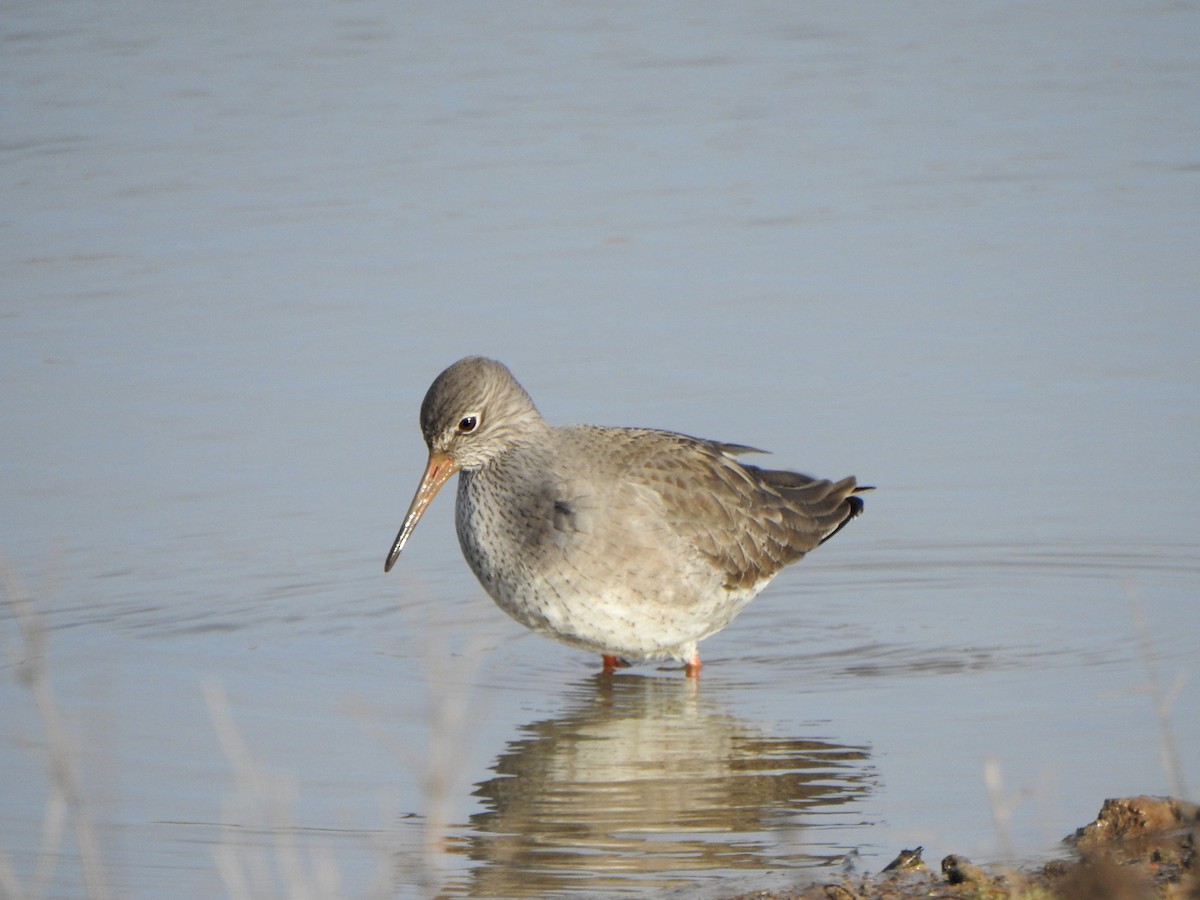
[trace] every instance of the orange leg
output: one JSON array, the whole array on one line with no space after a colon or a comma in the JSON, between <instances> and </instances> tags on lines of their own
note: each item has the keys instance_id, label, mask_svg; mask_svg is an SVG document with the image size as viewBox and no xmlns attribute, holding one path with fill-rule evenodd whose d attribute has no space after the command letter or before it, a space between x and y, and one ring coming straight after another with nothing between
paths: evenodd
<instances>
[{"instance_id":1,"label":"orange leg","mask_svg":"<svg viewBox=\"0 0 1200 900\"><path fill-rule=\"evenodd\" d=\"M628 667L629 663L614 655L604 654L602 656L604 674L613 674L619 668Z\"/></svg>"},{"instance_id":2,"label":"orange leg","mask_svg":"<svg viewBox=\"0 0 1200 900\"><path fill-rule=\"evenodd\" d=\"M696 652L691 660L685 664L685 675L689 678L698 678L700 670L702 666L698 652Z\"/></svg>"}]
</instances>

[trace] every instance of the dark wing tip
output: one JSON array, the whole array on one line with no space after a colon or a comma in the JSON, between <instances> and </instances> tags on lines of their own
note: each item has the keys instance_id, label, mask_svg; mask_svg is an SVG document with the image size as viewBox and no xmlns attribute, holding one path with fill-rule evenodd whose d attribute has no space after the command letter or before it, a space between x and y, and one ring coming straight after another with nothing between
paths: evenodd
<instances>
[{"instance_id":1,"label":"dark wing tip","mask_svg":"<svg viewBox=\"0 0 1200 900\"><path fill-rule=\"evenodd\" d=\"M821 539L820 543L822 544L829 540L844 528L848 523L862 514L865 507L863 499L855 495L861 492L873 490L874 486L859 486L854 489L854 493L845 498L844 505L846 512L844 517L836 527Z\"/></svg>"}]
</instances>

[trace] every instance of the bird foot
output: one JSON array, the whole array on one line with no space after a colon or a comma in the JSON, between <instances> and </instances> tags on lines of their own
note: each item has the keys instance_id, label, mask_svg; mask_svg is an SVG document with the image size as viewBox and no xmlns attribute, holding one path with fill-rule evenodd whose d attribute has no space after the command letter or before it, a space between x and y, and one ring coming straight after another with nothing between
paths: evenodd
<instances>
[{"instance_id":1,"label":"bird foot","mask_svg":"<svg viewBox=\"0 0 1200 900\"><path fill-rule=\"evenodd\" d=\"M631 665L629 662L614 655L602 654L603 674L612 674L619 668L625 668Z\"/></svg>"},{"instance_id":2,"label":"bird foot","mask_svg":"<svg viewBox=\"0 0 1200 900\"><path fill-rule=\"evenodd\" d=\"M698 678L700 670L702 666L698 653L696 653L691 660L685 664L685 676L689 678Z\"/></svg>"}]
</instances>

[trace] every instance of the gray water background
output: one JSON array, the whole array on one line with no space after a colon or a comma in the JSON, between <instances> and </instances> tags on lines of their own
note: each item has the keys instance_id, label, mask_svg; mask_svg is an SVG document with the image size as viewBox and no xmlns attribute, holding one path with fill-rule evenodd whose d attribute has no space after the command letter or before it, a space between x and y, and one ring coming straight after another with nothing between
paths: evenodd
<instances>
[{"instance_id":1,"label":"gray water background","mask_svg":"<svg viewBox=\"0 0 1200 900\"><path fill-rule=\"evenodd\" d=\"M291 840L314 894L422 894L436 881L453 894L739 891L830 875L850 849L873 871L906 846L986 860L1040 858L1113 795L1193 791L1200 774L1200 480L1196 476L1200 373L1200 10L1195 3L725 4L95 3L5 2L0 34L0 547L49 629L48 665L113 893L126 897L236 896L229 873L261 865L271 892L286 895ZM425 462L416 414L428 382L453 359L478 351L506 361L550 420L658 426L772 449L771 463L877 485L864 518L780 578L728 629L706 642L700 687L650 666L596 679L597 660L524 632L490 604L458 555L450 496L439 498L390 576L381 564ZM43 730L19 666L24 652L11 608L0 609L0 850L22 885L33 885L51 791ZM56 846L49 896L80 895L79 849L70 830ZM222 745L221 697L259 775ZM1147 661L1157 664L1160 699L1183 677L1161 730Z\"/></svg>"}]
</instances>

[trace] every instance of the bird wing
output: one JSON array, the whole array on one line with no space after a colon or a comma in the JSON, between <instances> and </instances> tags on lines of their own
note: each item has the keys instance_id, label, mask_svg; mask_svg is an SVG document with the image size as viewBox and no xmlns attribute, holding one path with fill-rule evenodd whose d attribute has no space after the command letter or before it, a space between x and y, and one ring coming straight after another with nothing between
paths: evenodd
<instances>
[{"instance_id":1,"label":"bird wing","mask_svg":"<svg viewBox=\"0 0 1200 900\"><path fill-rule=\"evenodd\" d=\"M642 429L621 429L623 441L605 440L608 475L642 493L647 488L657 499L663 524L720 571L729 590L752 589L774 576L783 566L796 561L830 537L861 512L863 503L855 494L863 490L852 476L833 482L790 471L765 469L738 461L734 454L758 452L746 446L705 440L671 432Z\"/></svg>"}]
</instances>

